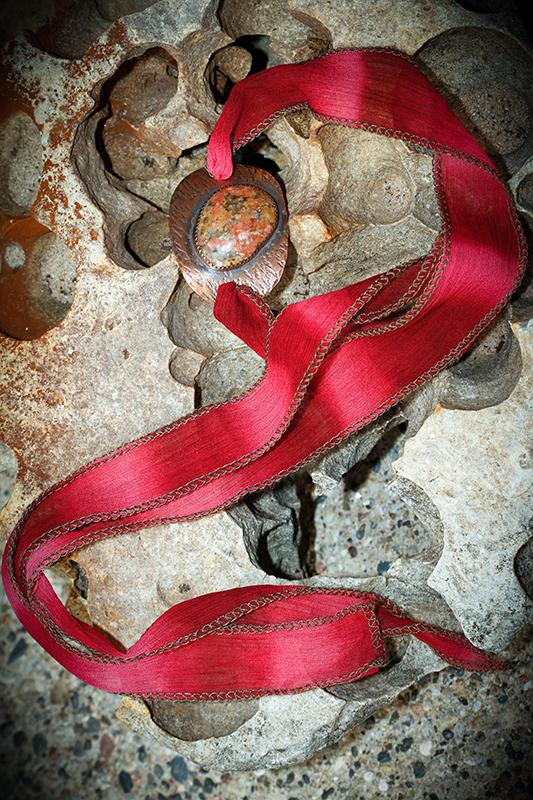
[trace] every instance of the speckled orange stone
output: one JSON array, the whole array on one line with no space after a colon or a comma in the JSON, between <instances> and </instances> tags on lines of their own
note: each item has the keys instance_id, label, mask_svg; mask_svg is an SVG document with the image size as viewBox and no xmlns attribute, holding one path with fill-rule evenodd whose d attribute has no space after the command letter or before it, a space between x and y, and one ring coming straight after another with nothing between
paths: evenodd
<instances>
[{"instance_id":1,"label":"speckled orange stone","mask_svg":"<svg viewBox=\"0 0 533 800\"><path fill-rule=\"evenodd\" d=\"M216 269L224 270L239 266L249 260L269 238L275 229L278 221L278 211L276 203L268 193L254 186L242 184L236 184L220 190L211 196L200 212L195 228L195 238L197 249L203 260Z\"/></svg>"}]
</instances>

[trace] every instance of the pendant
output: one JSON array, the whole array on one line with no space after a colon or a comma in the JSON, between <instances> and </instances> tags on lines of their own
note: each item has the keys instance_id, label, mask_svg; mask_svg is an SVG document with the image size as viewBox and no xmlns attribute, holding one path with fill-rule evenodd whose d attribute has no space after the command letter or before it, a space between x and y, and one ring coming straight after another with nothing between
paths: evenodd
<instances>
[{"instance_id":1,"label":"pendant","mask_svg":"<svg viewBox=\"0 0 533 800\"><path fill-rule=\"evenodd\" d=\"M219 284L232 281L248 286L262 296L267 295L280 280L286 262L288 243L288 219L286 205L280 185L270 174L260 169L238 164L229 180L216 180L204 169L193 172L178 185L170 203L169 224L172 247L184 278L194 291L208 301L214 302Z\"/></svg>"}]
</instances>

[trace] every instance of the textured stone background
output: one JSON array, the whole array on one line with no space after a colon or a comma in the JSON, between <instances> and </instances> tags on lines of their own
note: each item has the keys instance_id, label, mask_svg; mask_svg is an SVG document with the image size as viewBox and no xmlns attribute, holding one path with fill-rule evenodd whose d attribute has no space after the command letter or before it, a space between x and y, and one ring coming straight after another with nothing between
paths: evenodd
<instances>
[{"instance_id":1,"label":"textured stone background","mask_svg":"<svg viewBox=\"0 0 533 800\"><path fill-rule=\"evenodd\" d=\"M26 636L4 600L0 641L2 709L0 728L4 793L11 800L39 797L117 798L126 795L152 800L168 798L297 797L320 798L426 797L464 800L495 796L520 798L532 795L531 669L532 643L526 630L513 645L514 669L497 675L474 676L449 668L428 676L325 753L314 757L304 766L230 774L201 769L165 747L125 729L113 716L118 700L79 683L59 667ZM99 216L89 214L86 233L95 222L94 269L80 270L77 287L79 334L73 347L68 335L56 338L56 365L48 368L47 387L53 396L58 367L66 371L77 358L86 368L72 385L80 389L65 401L59 388L47 419L49 441L55 444L47 460L48 475L35 474L16 490L30 495L64 472L62 449L81 412L87 422L86 393L106 397L106 379L98 372L102 347L117 356L112 368L118 379L103 426L96 412L94 432L77 441L75 458L82 462L109 446L106 437L126 439L132 426L140 433L191 408L192 390L177 394L166 369L171 346L156 316L173 286L167 263L136 277L108 264L102 270ZM318 509L316 550L317 570L327 575L384 574L397 556L420 553L428 541L423 529L401 501L386 493L390 452L374 453L353 481L340 484ZM359 44L379 45L384 15L400 5L410 22L388 33L390 43L412 52L440 29L446 10L457 23L472 23L471 11L483 12L486 23L498 27L507 3L491 0L457 4L447 0L418 4L380 0L372 8L346 1L318 11L334 47L351 46L353 33L346 23L353 9ZM89 42L105 31L112 19L153 5L143 0L89 0L77 4L76 27L87 35L76 53L76 36L55 43L58 58L83 56ZM5 23L6 40L24 25L35 31L45 52L49 44L42 26L62 3L48 0L39 4L16 2L16 13ZM275 30L273 48L282 61L312 57L311 44L300 42L303 24L295 20ZM114 254L129 260L118 244L125 220L110 216L106 223ZM157 399L149 395L141 378L147 368L166 376ZM165 228L164 215L143 215L129 245L145 240L145 223ZM226 27L243 33L238 0L225 2ZM142 255L146 263L157 263L164 254L160 238ZM23 446L30 463L39 454L40 436L33 434ZM92 308L97 286L107 283L109 290L104 307ZM313 235L311 216L301 209L302 239ZM130 400L127 419L111 410L122 395ZM57 212L69 221L61 202L48 208L40 202L46 221ZM323 713L328 695L312 697L310 714ZM161 207L169 185L165 173L155 182ZM150 340L156 330L156 339L132 353L121 342ZM124 175L132 192L138 190L145 174ZM306 10L316 12L317 2L294 2L303 21ZM24 402L26 415L36 415L40 404L28 395ZM132 201L118 212L141 214L146 206ZM429 49L429 61L438 73L440 52ZM479 116L482 123L495 110L480 104ZM513 109L518 124L525 110L518 99ZM474 90L462 74L458 93ZM112 133L119 138L121 128L107 133L110 154L114 153ZM18 252L10 251L5 261L16 268ZM407 176L403 188L407 204L412 203ZM79 188L71 177L68 189L74 199ZM63 142L63 159L70 158L70 148ZM505 151L513 145L504 140L496 142ZM213 580L233 578L226 570ZM32 344L24 344L16 350L31 352ZM227 40L218 33L212 39L222 44ZM455 43L464 57L465 41ZM116 314L121 305L134 313ZM159 586L161 597L167 603L165 586ZM484 55L472 51L473 64ZM63 329L67 335L73 312ZM18 392L24 396L22 375ZM81 241L78 256L88 244ZM425 14L412 13L414 5ZM170 129L176 117L169 115Z\"/></svg>"},{"instance_id":2,"label":"textured stone background","mask_svg":"<svg viewBox=\"0 0 533 800\"><path fill-rule=\"evenodd\" d=\"M426 677L342 739L338 744L298 766L240 772L204 770L166 747L126 728L114 715L121 699L84 685L56 664L22 629L4 597L0 607L1 718L0 741L3 775L1 782L6 800L24 800L40 797L44 800L117 800L128 797L144 800L245 800L290 800L362 800L428 798L432 800L480 800L493 797L502 800L529 800L533 791L532 732L533 678L530 667L533 657L533 631L525 631L508 654L517 664L510 671L477 675L449 667ZM333 529L327 508L317 517L317 558L320 567L337 575L341 571L383 570L402 553L417 552L427 541L427 533L405 504L385 487L393 476L389 458L396 455L397 445L392 445L392 453L387 449L372 453L360 472L361 479L336 490L335 507L340 498L340 523Z\"/></svg>"}]
</instances>

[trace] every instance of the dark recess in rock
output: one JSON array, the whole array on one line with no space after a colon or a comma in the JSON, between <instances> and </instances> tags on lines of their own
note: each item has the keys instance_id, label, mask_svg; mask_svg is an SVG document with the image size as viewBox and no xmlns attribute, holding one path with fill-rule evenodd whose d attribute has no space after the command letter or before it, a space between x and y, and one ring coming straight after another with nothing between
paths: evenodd
<instances>
[{"instance_id":1,"label":"dark recess in rock","mask_svg":"<svg viewBox=\"0 0 533 800\"><path fill-rule=\"evenodd\" d=\"M132 233L142 216L154 207L145 200L129 192L125 181L134 179L145 181L170 174L176 166L177 160L155 148L143 126L144 120L162 110L173 96L177 88L176 63L170 55L160 48L153 48L123 63L112 77L102 87L97 108L78 128L73 149L73 160L91 198L103 213L105 246L114 262L127 269L141 269L154 260L154 250L164 248L165 236L145 247L140 247Z\"/></svg>"},{"instance_id":2,"label":"dark recess in rock","mask_svg":"<svg viewBox=\"0 0 533 800\"><path fill-rule=\"evenodd\" d=\"M242 724L255 715L259 708L259 703L258 699L239 701L191 701L152 699L145 699L146 703L156 724L171 735L187 741L195 741L212 737L219 737L226 736L238 729Z\"/></svg>"},{"instance_id":3,"label":"dark recess in rock","mask_svg":"<svg viewBox=\"0 0 533 800\"><path fill-rule=\"evenodd\" d=\"M522 369L522 359L520 346L508 321L504 318L499 318L487 329L463 357L446 371L446 380L439 400L444 407L467 410L477 410L499 404L508 398L520 377Z\"/></svg>"}]
</instances>

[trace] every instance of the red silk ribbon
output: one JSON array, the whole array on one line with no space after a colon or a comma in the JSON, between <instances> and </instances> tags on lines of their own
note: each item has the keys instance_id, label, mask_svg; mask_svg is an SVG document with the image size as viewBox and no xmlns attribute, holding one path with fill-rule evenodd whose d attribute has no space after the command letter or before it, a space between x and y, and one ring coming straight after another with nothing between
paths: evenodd
<instances>
[{"instance_id":1,"label":"red silk ribbon","mask_svg":"<svg viewBox=\"0 0 533 800\"><path fill-rule=\"evenodd\" d=\"M124 653L100 632L68 614L49 584L43 570L80 547L101 538L162 523L199 517L227 507L249 492L272 484L374 419L430 377L458 359L507 302L520 281L525 261L525 243L510 196L493 164L412 61L402 53L369 49L334 53L303 64L278 66L243 80L234 87L209 143L208 167L217 180L232 174L231 153L289 109L309 107L320 120L357 127L427 147L434 155L434 175L443 229L427 257L342 289L291 305L275 317L257 294L231 283L219 287L214 315L265 359L265 371L256 385L235 400L202 409L98 459L44 492L27 510L8 541L3 562L3 581L15 612L29 633L58 661L84 681L112 692L190 699L225 699L294 692L355 680L386 665L383 637L408 632L435 648L446 660L469 669L484 670L502 666L463 638L412 621L390 603L375 596L354 591L303 586L252 586L204 595L171 607Z\"/></svg>"}]
</instances>

